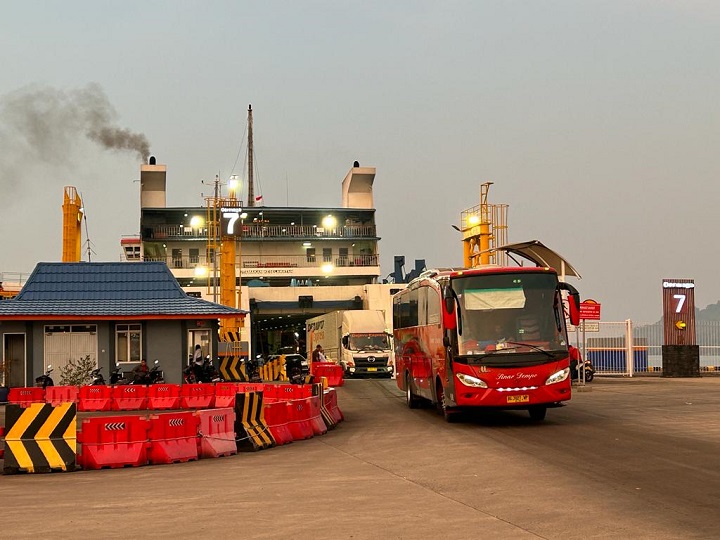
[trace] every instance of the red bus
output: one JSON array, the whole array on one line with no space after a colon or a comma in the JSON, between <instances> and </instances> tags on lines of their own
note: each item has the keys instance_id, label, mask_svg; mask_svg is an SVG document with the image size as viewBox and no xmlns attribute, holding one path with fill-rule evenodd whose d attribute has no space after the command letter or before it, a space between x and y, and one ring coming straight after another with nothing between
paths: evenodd
<instances>
[{"instance_id":1,"label":"red bus","mask_svg":"<svg viewBox=\"0 0 720 540\"><path fill-rule=\"evenodd\" d=\"M555 270L544 267L487 267L473 269L443 269L426 271L393 297L393 322L396 357L396 376L398 387L405 392L408 407L417 408L423 399L435 404L449 422L459 419L463 411L475 408L493 408L527 410L534 421L545 419L547 409L572 398L567 333L562 291L566 291L571 325L579 322L579 294L575 288L559 279Z\"/></svg>"}]
</instances>

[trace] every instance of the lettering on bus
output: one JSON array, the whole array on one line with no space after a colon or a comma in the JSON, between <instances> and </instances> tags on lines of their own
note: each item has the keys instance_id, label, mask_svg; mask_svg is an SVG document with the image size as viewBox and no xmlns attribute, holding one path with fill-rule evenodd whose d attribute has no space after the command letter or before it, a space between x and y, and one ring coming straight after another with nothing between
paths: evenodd
<instances>
[{"instance_id":1,"label":"lettering on bus","mask_svg":"<svg viewBox=\"0 0 720 540\"><path fill-rule=\"evenodd\" d=\"M507 380L516 379L520 380L525 379L530 380L535 378L539 375L532 373L524 373L508 374L500 373L496 376L498 380Z\"/></svg>"}]
</instances>

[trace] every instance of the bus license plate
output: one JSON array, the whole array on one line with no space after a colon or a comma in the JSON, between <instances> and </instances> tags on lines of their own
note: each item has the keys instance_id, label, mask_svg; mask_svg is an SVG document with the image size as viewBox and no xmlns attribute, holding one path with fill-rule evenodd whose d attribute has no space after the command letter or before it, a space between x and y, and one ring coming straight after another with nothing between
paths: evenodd
<instances>
[{"instance_id":1,"label":"bus license plate","mask_svg":"<svg viewBox=\"0 0 720 540\"><path fill-rule=\"evenodd\" d=\"M377 368L375 367L371 367L367 368L367 371L370 372L376 372L377 370Z\"/></svg>"},{"instance_id":2,"label":"bus license plate","mask_svg":"<svg viewBox=\"0 0 720 540\"><path fill-rule=\"evenodd\" d=\"M507 403L526 403L530 401L529 399L529 395L509 395L511 396L507 396Z\"/></svg>"}]
</instances>

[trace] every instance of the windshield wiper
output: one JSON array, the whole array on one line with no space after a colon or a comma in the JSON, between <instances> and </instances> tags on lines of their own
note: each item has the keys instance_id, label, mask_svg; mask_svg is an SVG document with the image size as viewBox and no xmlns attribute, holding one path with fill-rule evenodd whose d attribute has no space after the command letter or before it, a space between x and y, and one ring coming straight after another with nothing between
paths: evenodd
<instances>
[{"instance_id":1,"label":"windshield wiper","mask_svg":"<svg viewBox=\"0 0 720 540\"><path fill-rule=\"evenodd\" d=\"M554 355L548 351L538 346L529 343L512 341L506 341L503 343L514 345L526 347L531 348L532 350L540 352L554 359Z\"/></svg>"}]
</instances>

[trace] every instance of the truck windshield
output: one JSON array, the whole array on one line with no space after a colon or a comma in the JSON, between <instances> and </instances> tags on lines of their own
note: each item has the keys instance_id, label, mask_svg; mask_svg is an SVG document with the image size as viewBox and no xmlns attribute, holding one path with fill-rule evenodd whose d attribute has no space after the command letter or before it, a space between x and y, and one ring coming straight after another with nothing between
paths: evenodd
<instances>
[{"instance_id":1,"label":"truck windshield","mask_svg":"<svg viewBox=\"0 0 720 540\"><path fill-rule=\"evenodd\" d=\"M350 350L363 351L375 351L388 350L390 347L388 334L351 334L349 337L349 342L348 346Z\"/></svg>"},{"instance_id":2,"label":"truck windshield","mask_svg":"<svg viewBox=\"0 0 720 540\"><path fill-rule=\"evenodd\" d=\"M565 323L557 286L557 278L554 274L536 273L508 273L470 276L452 279L452 286L457 295L462 323L462 334L458 336L458 353L462 355L527 353L532 351L567 350Z\"/></svg>"}]
</instances>

